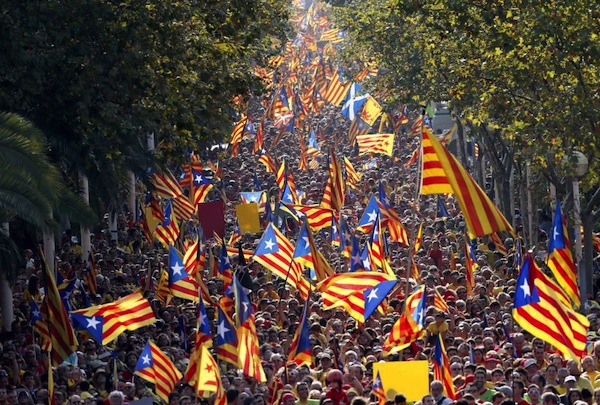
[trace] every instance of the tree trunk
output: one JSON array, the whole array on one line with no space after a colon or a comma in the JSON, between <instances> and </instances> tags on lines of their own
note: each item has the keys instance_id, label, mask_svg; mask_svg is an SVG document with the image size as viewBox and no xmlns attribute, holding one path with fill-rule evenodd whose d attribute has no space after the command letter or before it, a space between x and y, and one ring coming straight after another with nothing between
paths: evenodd
<instances>
[{"instance_id":1,"label":"tree trunk","mask_svg":"<svg viewBox=\"0 0 600 405\"><path fill-rule=\"evenodd\" d=\"M582 278L579 280L581 292L580 290L582 301L582 306L583 308L584 298L587 299L587 295L591 294L593 300L596 296L596 292L593 283L593 264L594 248L592 239L592 235L594 224L594 220L593 216L588 214L583 216L583 229L584 233L583 238L583 247L584 251L582 260L578 264L579 276Z\"/></svg>"},{"instance_id":2,"label":"tree trunk","mask_svg":"<svg viewBox=\"0 0 600 405\"><path fill-rule=\"evenodd\" d=\"M136 210L136 178L134 173L130 172L129 174L130 178L129 188L128 203L129 212L133 215L133 220L136 220L137 211Z\"/></svg>"},{"instance_id":3,"label":"tree trunk","mask_svg":"<svg viewBox=\"0 0 600 405\"><path fill-rule=\"evenodd\" d=\"M464 128L460 119L456 111L455 110L454 115L455 122L457 126L458 151L458 155L461 163L466 170L470 172L467 158L465 138L464 135Z\"/></svg>"},{"instance_id":4,"label":"tree trunk","mask_svg":"<svg viewBox=\"0 0 600 405\"><path fill-rule=\"evenodd\" d=\"M80 226L81 240L82 260L84 263L87 261L89 254L91 250L90 231L88 227ZM89 184L88 179L86 175L80 171L79 176L81 190L80 194L85 203L89 205Z\"/></svg>"},{"instance_id":5,"label":"tree trunk","mask_svg":"<svg viewBox=\"0 0 600 405\"><path fill-rule=\"evenodd\" d=\"M109 230L111 238L111 240L115 240L114 241L118 240L118 223L117 218L118 214L116 212L113 212L109 213Z\"/></svg>"},{"instance_id":6,"label":"tree trunk","mask_svg":"<svg viewBox=\"0 0 600 405\"><path fill-rule=\"evenodd\" d=\"M10 284L6 277L6 272L0 272L0 292L1 296L0 301L0 305L2 317L2 328L4 332L12 332L12 323L14 320L14 310L13 295ZM6 235L10 235L9 222L3 222L2 227Z\"/></svg>"}]
</instances>

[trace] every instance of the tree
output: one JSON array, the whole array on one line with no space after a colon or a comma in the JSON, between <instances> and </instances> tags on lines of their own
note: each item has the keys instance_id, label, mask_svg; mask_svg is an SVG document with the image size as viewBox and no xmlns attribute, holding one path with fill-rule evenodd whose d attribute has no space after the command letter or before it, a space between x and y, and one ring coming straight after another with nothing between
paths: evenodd
<instances>
[{"instance_id":1,"label":"tree","mask_svg":"<svg viewBox=\"0 0 600 405\"><path fill-rule=\"evenodd\" d=\"M348 66L353 64L356 56L367 55L376 59L387 73L371 84L372 90L384 94L388 106L423 100L448 100L457 116L462 118L489 151L500 151L503 156L493 157L492 162L497 172L506 174L499 180L507 183L514 161L529 162L559 186L565 182L552 169L561 164L566 153L573 149L586 150L591 163L590 172L597 172L598 134L598 113L600 105L597 61L600 51L598 38L600 5L587 1L523 1L511 2L484 0L470 1L410 0L350 2L348 7L336 8L336 23L348 32L350 42L347 47ZM586 189L596 189L600 185L596 174L586 178ZM556 160L548 165L548 156ZM508 166L497 166L502 162Z\"/></svg>"},{"instance_id":2,"label":"tree","mask_svg":"<svg viewBox=\"0 0 600 405\"><path fill-rule=\"evenodd\" d=\"M227 135L235 118L232 98L260 85L253 75L253 68L264 63L269 54L277 50L286 34L288 12L284 0L200 2L192 0L175 2L128 0L120 2L105 0L51 0L46 2L4 1L0 18L0 110L13 111L31 119L50 139L52 156L77 188L77 175L81 172L90 179L91 205L103 211L123 200L124 182L130 170L142 178L149 167L184 157L187 149L203 149L210 143ZM158 154L152 155L146 149L146 135L153 132L160 141Z\"/></svg>"}]
</instances>

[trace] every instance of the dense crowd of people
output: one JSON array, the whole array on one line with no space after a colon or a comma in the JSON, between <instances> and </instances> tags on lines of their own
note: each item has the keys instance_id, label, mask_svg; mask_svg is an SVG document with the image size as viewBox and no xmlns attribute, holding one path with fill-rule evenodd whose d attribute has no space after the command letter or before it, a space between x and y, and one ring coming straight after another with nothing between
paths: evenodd
<instances>
[{"instance_id":1,"label":"dense crowd of people","mask_svg":"<svg viewBox=\"0 0 600 405\"><path fill-rule=\"evenodd\" d=\"M502 250L486 238L479 239L476 253L475 287L472 296L467 295L465 259L460 247L466 226L451 196L445 202L450 216L439 218L436 197L415 197L417 168L403 165L418 140L400 133L394 158L378 157L376 168L364 165L374 157L355 157L351 149L335 142L346 129L344 123L330 120L320 133L323 146L337 145L336 153L350 157L362 173L362 181L347 201L349 225L354 229L369 196L376 192L381 181L407 230L424 222L422 247L414 257L420 276L413 278L407 247L390 242L390 263L402 286L390 296L385 314L374 314L363 326L340 309L323 311L318 290L310 294L310 337L313 365L299 367L288 359L290 344L300 317L303 303L295 290L256 263L249 263L251 297L256 307L256 318L262 363L268 381L263 384L247 378L231 365L221 362L223 383L229 404L359 404L372 402L373 364L382 361L428 360L432 355L434 338L440 333L444 339L454 384L463 404L516 402L520 405L556 402L572 405L581 400L592 405L600 394L600 344L596 344L600 307L593 299L589 301L590 341L589 355L580 362L564 359L541 340L520 329L511 316L517 273L514 238L504 237ZM164 307L152 291L143 291L154 309L157 321L150 326L120 335L113 344L104 347L84 334L79 334L81 345L74 358L53 370L56 403L82 404L102 403L115 405L148 397L157 402L151 386L133 374L137 359L148 338L153 340L184 372L194 340L197 305L176 298ZM0 404L48 404L46 353L41 350L37 337L32 331L31 302L39 303L43 293L40 283L40 261L27 249L25 268L20 270L14 288L15 319L12 330L2 343L2 368L0 372ZM97 272L98 294L91 297L91 305L111 302L145 285L148 276L158 283L160 269L168 265L168 255L158 243L147 243L132 213L118 217L118 236L114 241L106 228L91 235ZM244 148L238 157L222 160L222 188L217 186L208 199L226 198L226 234L232 233L235 220L233 208L239 201L239 192L250 189L255 173L265 190L276 188L275 177L256 164L256 158ZM424 336L399 353L386 356L381 347L403 307L406 283L427 285L428 296ZM85 266L78 237L66 231L56 254L56 266L64 280L82 277ZM318 203L324 190L326 155L322 154L318 168L305 173L294 170L297 189L306 192L305 203ZM338 273L347 267L345 260L330 243L328 230L317 235L320 250ZM197 398L191 386L183 381L170 396L170 405L206 402L207 398ZM445 396L441 382L431 381L429 394L422 398L422 404L447 405L453 401ZM217 277L205 281L214 303L223 295L223 281ZM275 146L293 168L299 153L285 142ZM242 248L255 249L260 234L242 235ZM75 288L68 298L75 309L83 304L82 292ZM449 306L446 313L435 308L434 288ZM217 329L215 306L206 306L213 333ZM389 403L406 404L406 397L400 392L388 398ZM545 252L537 243L532 254L542 263ZM288 235L295 240L294 225L288 220ZM234 271L240 271L240 265L233 259ZM180 319L185 325L186 333L181 333ZM218 258L218 246L211 247Z\"/></svg>"},{"instance_id":2,"label":"dense crowd of people","mask_svg":"<svg viewBox=\"0 0 600 405\"><path fill-rule=\"evenodd\" d=\"M371 195L378 193L380 183L410 235L411 247L388 241L390 267L400 281L388 300L383 313L375 313L362 325L340 308L324 310L318 289L309 294L309 323L312 364L300 366L289 360L290 345L300 319L304 301L287 283L256 263L241 264L232 256L233 271L245 275L244 284L254 305L262 366L268 379L265 384L249 378L229 363L219 362L223 384L229 405L342 405L380 402L373 393L374 366L377 362L431 360L437 336L442 336L458 400L450 399L441 382L430 377L429 392L417 401L422 405L535 404L593 405L600 402L600 309L595 296L588 297L589 353L581 362L566 359L545 342L524 331L515 323L511 311L515 295L519 266L516 259L530 249L537 262L543 266L548 236L542 229L529 246L516 243L520 235L500 234L500 241L481 237L474 252L476 265L472 293L467 289L466 259L463 249L466 224L452 195L443 201L448 214L440 217L437 196L418 196L418 164L406 166L420 139L406 131L413 122L405 124L397 134L393 156L358 156L347 140L349 121L339 115L339 107L324 105L318 116L306 118L302 130L313 128L322 153L313 157L307 171L297 170L301 150L296 135L287 134L268 150L271 156L286 162L293 172L296 189L303 192L303 204L320 204L327 180L328 148L339 157L348 157L362 177L356 188L347 190L344 213L351 229L355 229ZM106 222L90 235L97 272L97 294L89 297L91 306L112 302L140 288L151 304L157 319L152 325L121 334L114 342L104 347L84 332L78 333L80 348L68 361L52 370L55 403L73 405L115 405L137 401L161 402L149 384L134 373L140 353L150 338L184 373L195 338L197 304L174 297L166 306L151 287L159 284L161 271L169 266L169 254L157 241L147 242L135 212L119 214L116 235L110 233ZM49 405L47 353L41 349L39 336L32 331L32 303L40 305L45 290L41 283L41 262L31 249L24 252L25 266L19 270L13 291L15 321L1 343L0 405ZM207 167L203 174L216 185L205 200L225 203L226 241L235 226L235 205L240 203L240 192L254 189L258 181L271 200L281 197L274 173L268 173L252 151L251 141L243 140L236 158L217 148L204 151L202 160L221 161L221 177ZM398 353L388 354L382 346L404 308L407 293L421 285L428 287L423 336ZM55 266L62 280L82 279L86 265L78 234L66 230L57 248ZM348 271L349 263L331 243L331 228L315 234L318 249L337 272ZM223 280L204 268L204 279L212 302L205 305L214 338L217 328L216 304L224 293ZM169 405L209 404L214 398L199 396L188 382L181 381L169 397ZM74 310L83 306L85 290L74 288L65 298ZM287 217L281 226L294 244L298 236L299 224ZM241 235L242 249L254 250L260 241L260 233ZM387 404L405 405L409 401L404 393L387 390ZM265 145L270 144L282 129L265 121ZM419 224L423 224L422 245L414 256L410 254ZM211 235L205 235L214 257L218 258L220 246ZM444 312L436 304L436 290L448 307ZM255 105L251 115L261 117L265 112L263 106ZM195 228L197 224L191 219L182 229ZM517 211L514 219L518 230L521 218ZM408 387L412 383L409 378L398 385ZM357 232L363 243L369 236ZM418 269L414 274L411 257ZM594 275L599 270L596 257Z\"/></svg>"}]
</instances>

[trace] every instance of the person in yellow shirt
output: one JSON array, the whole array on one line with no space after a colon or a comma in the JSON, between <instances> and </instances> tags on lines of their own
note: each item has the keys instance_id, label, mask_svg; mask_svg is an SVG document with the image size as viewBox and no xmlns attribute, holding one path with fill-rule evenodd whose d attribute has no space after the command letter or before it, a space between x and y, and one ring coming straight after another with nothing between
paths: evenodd
<instances>
[{"instance_id":1,"label":"person in yellow shirt","mask_svg":"<svg viewBox=\"0 0 600 405\"><path fill-rule=\"evenodd\" d=\"M583 372L580 376L589 380L593 385L595 381L600 375L600 372L596 370L594 359L590 356L586 356L582 361L582 366Z\"/></svg>"},{"instance_id":2,"label":"person in yellow shirt","mask_svg":"<svg viewBox=\"0 0 600 405\"><path fill-rule=\"evenodd\" d=\"M427 326L427 342L433 342L435 337L440 333L444 340L447 334L448 334L449 326L445 319L445 315L442 311L435 314L435 321L431 323Z\"/></svg>"},{"instance_id":3,"label":"person in yellow shirt","mask_svg":"<svg viewBox=\"0 0 600 405\"><path fill-rule=\"evenodd\" d=\"M272 301L276 301L280 299L279 295L274 291L274 287L273 283L270 281L265 284L266 289L261 292L260 297L261 298L266 298Z\"/></svg>"}]
</instances>

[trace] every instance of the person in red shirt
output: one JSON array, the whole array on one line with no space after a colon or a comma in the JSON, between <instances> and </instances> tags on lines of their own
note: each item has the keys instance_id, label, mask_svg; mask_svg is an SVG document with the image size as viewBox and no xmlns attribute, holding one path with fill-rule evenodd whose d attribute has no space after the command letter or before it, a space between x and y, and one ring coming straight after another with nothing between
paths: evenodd
<instances>
[{"instance_id":1,"label":"person in red shirt","mask_svg":"<svg viewBox=\"0 0 600 405\"><path fill-rule=\"evenodd\" d=\"M329 387L324 398L333 400L333 405L348 405L349 403L348 397L342 387L343 383L343 375L340 370L334 369L329 371L327 375L327 382Z\"/></svg>"}]
</instances>

